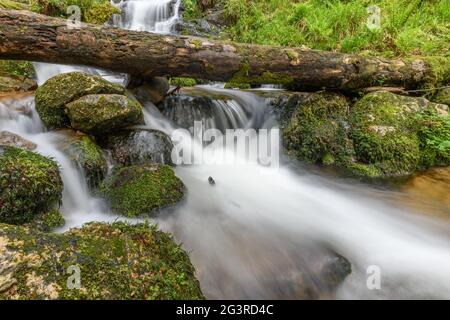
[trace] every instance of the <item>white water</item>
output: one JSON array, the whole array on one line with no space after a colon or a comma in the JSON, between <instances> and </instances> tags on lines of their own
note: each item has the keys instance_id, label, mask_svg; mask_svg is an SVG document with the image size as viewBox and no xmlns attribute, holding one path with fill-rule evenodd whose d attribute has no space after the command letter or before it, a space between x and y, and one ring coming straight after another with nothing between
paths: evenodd
<instances>
[{"instance_id":1,"label":"white water","mask_svg":"<svg viewBox=\"0 0 450 320\"><path fill-rule=\"evenodd\" d=\"M308 277L311 263L325 254L325 248L331 249L348 258L353 266L353 273L340 288L337 298L419 298L450 298L450 222L419 216L396 208L385 200L385 193L354 182L333 181L308 171L299 165L295 170L283 164L279 171L243 161L243 164L230 166L224 164L177 167L176 172L189 189L186 199L174 212L167 212L156 219L163 229L173 232L178 240L189 250L204 292L210 298L297 298L296 281ZM118 218L109 212L102 201L90 196L83 176L56 147L57 133L45 132L34 108L33 98L29 97L14 101L0 101L0 131L8 130L36 143L40 153L54 157L60 166L65 187L62 210L67 220L66 228L77 226L89 221L111 221ZM224 90L217 86L200 88L211 93L219 92L232 98L228 103L216 102L225 114L217 119L216 125L228 118L234 127L273 127L273 120L265 118L263 100L252 94L234 90ZM150 102L145 111L146 125L170 134L174 128ZM372 264L381 267L382 290L369 290L366 286L366 268ZM130 14L132 21L128 28L142 28L146 20L137 7L154 9L152 1L139 1ZM37 69L40 84L52 75L70 70L65 66L56 68L52 65L38 64ZM207 180L210 175L216 180L216 186L210 186ZM156 16L167 17L163 11L150 16L152 22ZM151 27L153 31L166 24L162 21ZM161 0L156 7L164 6L168 1ZM199 144L194 142L191 147L200 148ZM15 109L26 109L24 113Z\"/></svg>"}]
</instances>

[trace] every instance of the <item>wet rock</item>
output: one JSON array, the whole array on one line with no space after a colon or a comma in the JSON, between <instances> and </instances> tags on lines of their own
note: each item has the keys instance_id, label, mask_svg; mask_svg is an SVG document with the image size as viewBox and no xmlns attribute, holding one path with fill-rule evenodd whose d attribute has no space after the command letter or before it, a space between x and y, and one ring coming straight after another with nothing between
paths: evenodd
<instances>
[{"instance_id":1,"label":"wet rock","mask_svg":"<svg viewBox=\"0 0 450 320\"><path fill-rule=\"evenodd\" d=\"M65 105L86 95L95 94L124 94L125 90L122 86L111 83L98 76L93 75L80 72L71 72L58 75L48 80L36 90L36 94L35 98L36 104L36 109L45 125L51 128L58 128L68 126L70 121L65 112Z\"/></svg>"},{"instance_id":2,"label":"wet rock","mask_svg":"<svg viewBox=\"0 0 450 320\"><path fill-rule=\"evenodd\" d=\"M211 177L210 178L209 176L208 181L210 185L215 185L216 184L214 179Z\"/></svg>"},{"instance_id":3,"label":"wet rock","mask_svg":"<svg viewBox=\"0 0 450 320\"><path fill-rule=\"evenodd\" d=\"M171 156L173 145L169 137L165 134L159 131L143 129L129 129L101 136L99 141L104 148L110 151L113 158L122 165L140 165L156 163L163 164L173 165Z\"/></svg>"},{"instance_id":4,"label":"wet rock","mask_svg":"<svg viewBox=\"0 0 450 320\"><path fill-rule=\"evenodd\" d=\"M195 270L191 263L188 255L180 246L176 244L171 236L158 230L155 226L145 224L131 225L118 222L113 224L95 223L86 224L82 228L72 229L62 234L43 233L22 227L0 224L0 299L32 300L37 299L53 299L88 300L92 299L125 300L131 299L146 300L150 299L161 300L174 299L181 300L204 299L199 283L195 277ZM79 271L80 279L78 284L74 275Z\"/></svg>"},{"instance_id":5,"label":"wet rock","mask_svg":"<svg viewBox=\"0 0 450 320\"><path fill-rule=\"evenodd\" d=\"M31 151L36 149L37 148L36 144L25 139L20 136L15 134L8 131L1 131L0 134L0 145L3 146L9 146L27 149L27 150Z\"/></svg>"},{"instance_id":6,"label":"wet rock","mask_svg":"<svg viewBox=\"0 0 450 320\"><path fill-rule=\"evenodd\" d=\"M90 133L94 135L101 134L137 124L143 124L143 119L142 106L136 101L122 95L112 94L95 94L87 95L66 105L65 109L70 122L71 127L86 133Z\"/></svg>"},{"instance_id":7,"label":"wet rock","mask_svg":"<svg viewBox=\"0 0 450 320\"><path fill-rule=\"evenodd\" d=\"M146 81L141 85L134 89L132 91L136 98L143 104L148 101L150 101L156 105L163 101L170 88L169 82L166 78L160 77L156 77Z\"/></svg>"},{"instance_id":8,"label":"wet rock","mask_svg":"<svg viewBox=\"0 0 450 320\"><path fill-rule=\"evenodd\" d=\"M106 176L108 169L108 165L105 157L100 147L96 145L92 138L81 132L68 129L62 129L57 131L58 135L62 138L57 140L57 145L72 162L76 166L82 169L86 178L88 186L92 189L97 188L99 184Z\"/></svg>"},{"instance_id":9,"label":"wet rock","mask_svg":"<svg viewBox=\"0 0 450 320\"><path fill-rule=\"evenodd\" d=\"M20 224L32 221L38 215L50 210L61 202L63 186L59 171L58 165L52 160L36 153L14 147L0 146L0 223Z\"/></svg>"},{"instance_id":10,"label":"wet rock","mask_svg":"<svg viewBox=\"0 0 450 320\"><path fill-rule=\"evenodd\" d=\"M21 92L33 91L34 90L38 87L36 81L32 79L30 79L23 77L13 77L1 76L0 74L0 93Z\"/></svg>"},{"instance_id":11,"label":"wet rock","mask_svg":"<svg viewBox=\"0 0 450 320\"><path fill-rule=\"evenodd\" d=\"M104 183L102 187L102 192L108 201L112 209L118 213L128 217L136 217L145 214L151 215L161 208L176 204L183 198L185 190L185 186L179 178L177 178L172 168L166 165L148 165L140 166L116 167L111 176Z\"/></svg>"},{"instance_id":12,"label":"wet rock","mask_svg":"<svg viewBox=\"0 0 450 320\"><path fill-rule=\"evenodd\" d=\"M186 95L173 95L166 98L163 103L160 109L161 109L163 115L170 120L177 126L186 129L193 127L195 121L201 121L205 123L214 121L213 112L214 105L212 99L207 97Z\"/></svg>"}]
</instances>

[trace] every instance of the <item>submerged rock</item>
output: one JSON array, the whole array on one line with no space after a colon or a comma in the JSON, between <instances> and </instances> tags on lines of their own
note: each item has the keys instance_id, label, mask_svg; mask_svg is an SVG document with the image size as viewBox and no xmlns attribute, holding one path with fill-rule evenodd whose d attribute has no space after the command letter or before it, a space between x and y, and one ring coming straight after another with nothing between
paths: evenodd
<instances>
[{"instance_id":1,"label":"submerged rock","mask_svg":"<svg viewBox=\"0 0 450 320\"><path fill-rule=\"evenodd\" d=\"M181 180L176 176L172 168L166 165L158 165L137 166L119 167L114 169L112 176L107 179L102 186L102 192L115 212L130 217L136 217L145 214L151 214L161 208L168 206L173 205L182 200L185 191L185 187Z\"/></svg>"},{"instance_id":2,"label":"submerged rock","mask_svg":"<svg viewBox=\"0 0 450 320\"><path fill-rule=\"evenodd\" d=\"M86 95L93 94L124 94L126 90L122 86L108 82L99 76L78 72L71 72L58 75L49 79L41 86L37 89L35 98L36 104L36 109L45 125L51 128L58 128L68 126L70 122L65 112L65 105Z\"/></svg>"},{"instance_id":3,"label":"submerged rock","mask_svg":"<svg viewBox=\"0 0 450 320\"><path fill-rule=\"evenodd\" d=\"M20 224L32 221L38 215L48 211L61 202L63 186L59 171L58 165L52 160L36 153L14 147L0 146L0 223Z\"/></svg>"},{"instance_id":4,"label":"submerged rock","mask_svg":"<svg viewBox=\"0 0 450 320\"><path fill-rule=\"evenodd\" d=\"M171 154L173 148L173 144L168 136L160 131L144 129L129 129L101 136L99 141L103 147L111 152L111 154L116 161L123 165L140 165L156 163L173 165Z\"/></svg>"},{"instance_id":5,"label":"submerged rock","mask_svg":"<svg viewBox=\"0 0 450 320\"><path fill-rule=\"evenodd\" d=\"M137 102L123 95L111 94L97 94L93 95L87 95L66 105L66 111L72 128L88 133L94 134L100 134L129 126L143 123L142 106Z\"/></svg>"},{"instance_id":6,"label":"submerged rock","mask_svg":"<svg viewBox=\"0 0 450 320\"><path fill-rule=\"evenodd\" d=\"M168 234L157 230L156 226L150 226L146 224L130 225L118 222L113 224L91 223L62 234L47 234L21 227L0 224L0 299L18 299L22 300L41 299L140 299L156 300L179 299L183 300L204 299L201 289L188 255ZM75 281L78 274L80 282Z\"/></svg>"},{"instance_id":7,"label":"submerged rock","mask_svg":"<svg viewBox=\"0 0 450 320\"><path fill-rule=\"evenodd\" d=\"M108 164L101 148L95 144L92 138L81 132L68 129L63 129L56 131L61 137L57 143L59 147L64 153L73 163L84 171L87 181L88 186L92 189L95 189L106 176L108 169Z\"/></svg>"},{"instance_id":8,"label":"submerged rock","mask_svg":"<svg viewBox=\"0 0 450 320\"><path fill-rule=\"evenodd\" d=\"M15 134L8 131L1 131L0 134L0 146L9 146L27 149L27 150L31 151L36 149L37 148L36 144L25 139L20 136Z\"/></svg>"}]
</instances>

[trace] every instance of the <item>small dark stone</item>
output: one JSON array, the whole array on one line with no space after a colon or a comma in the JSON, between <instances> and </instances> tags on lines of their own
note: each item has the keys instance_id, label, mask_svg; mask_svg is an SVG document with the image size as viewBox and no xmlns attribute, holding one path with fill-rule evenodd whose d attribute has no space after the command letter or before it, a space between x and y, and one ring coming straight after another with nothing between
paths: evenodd
<instances>
[{"instance_id":1,"label":"small dark stone","mask_svg":"<svg viewBox=\"0 0 450 320\"><path fill-rule=\"evenodd\" d=\"M211 177L210 178L209 176L208 181L210 185L215 185L216 184L214 179Z\"/></svg>"}]
</instances>

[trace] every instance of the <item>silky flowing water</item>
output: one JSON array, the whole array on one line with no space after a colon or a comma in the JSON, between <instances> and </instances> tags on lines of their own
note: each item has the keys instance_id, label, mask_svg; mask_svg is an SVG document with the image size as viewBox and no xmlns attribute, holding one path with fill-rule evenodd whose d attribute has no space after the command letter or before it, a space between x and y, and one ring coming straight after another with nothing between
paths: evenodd
<instances>
[{"instance_id":1,"label":"silky flowing water","mask_svg":"<svg viewBox=\"0 0 450 320\"><path fill-rule=\"evenodd\" d=\"M353 271L333 296L319 294L318 298L358 299L363 298L450 298L450 209L447 204L416 197L414 193L390 186L369 185L350 178L340 178L322 170L286 159L281 155L280 168L265 167L245 159L244 154L234 152L234 165L219 161L220 150L207 150L205 155L215 160L215 164L182 165L175 168L176 172L188 189L185 200L175 208L161 212L153 220L164 230L171 232L189 253L206 297L231 299L248 298L304 298L301 282L316 282L315 267L331 250L345 257L351 262ZM36 112L32 95L0 98L0 131L7 130L20 135L38 145L37 152L53 157L59 163L64 184L62 211L67 221L64 230L91 221L113 221L121 218L111 212L104 201L90 194L82 170L74 166L58 148L58 140L63 138L59 133L46 131ZM198 86L196 90L212 97L215 107L212 120L205 124L209 128L232 128L277 129L277 123L267 110L266 100L256 92L224 89L220 86ZM125 28L168 33L178 17L179 1L125 1L119 4L125 15L114 20L117 25ZM123 76L87 68L44 64L36 64L39 84L55 74L76 69L103 75L110 80L123 81ZM146 102L144 111L146 127L159 130L171 135L176 128L151 102ZM367 269L374 265L381 271L381 290L370 290L367 285ZM201 142L187 134L188 139L183 140L186 148L192 150L201 149ZM210 176L217 182L213 187L207 182ZM429 206L412 205L416 201ZM214 98L218 95L225 96L226 100ZM279 88L267 87L260 90L273 90Z\"/></svg>"}]
</instances>

